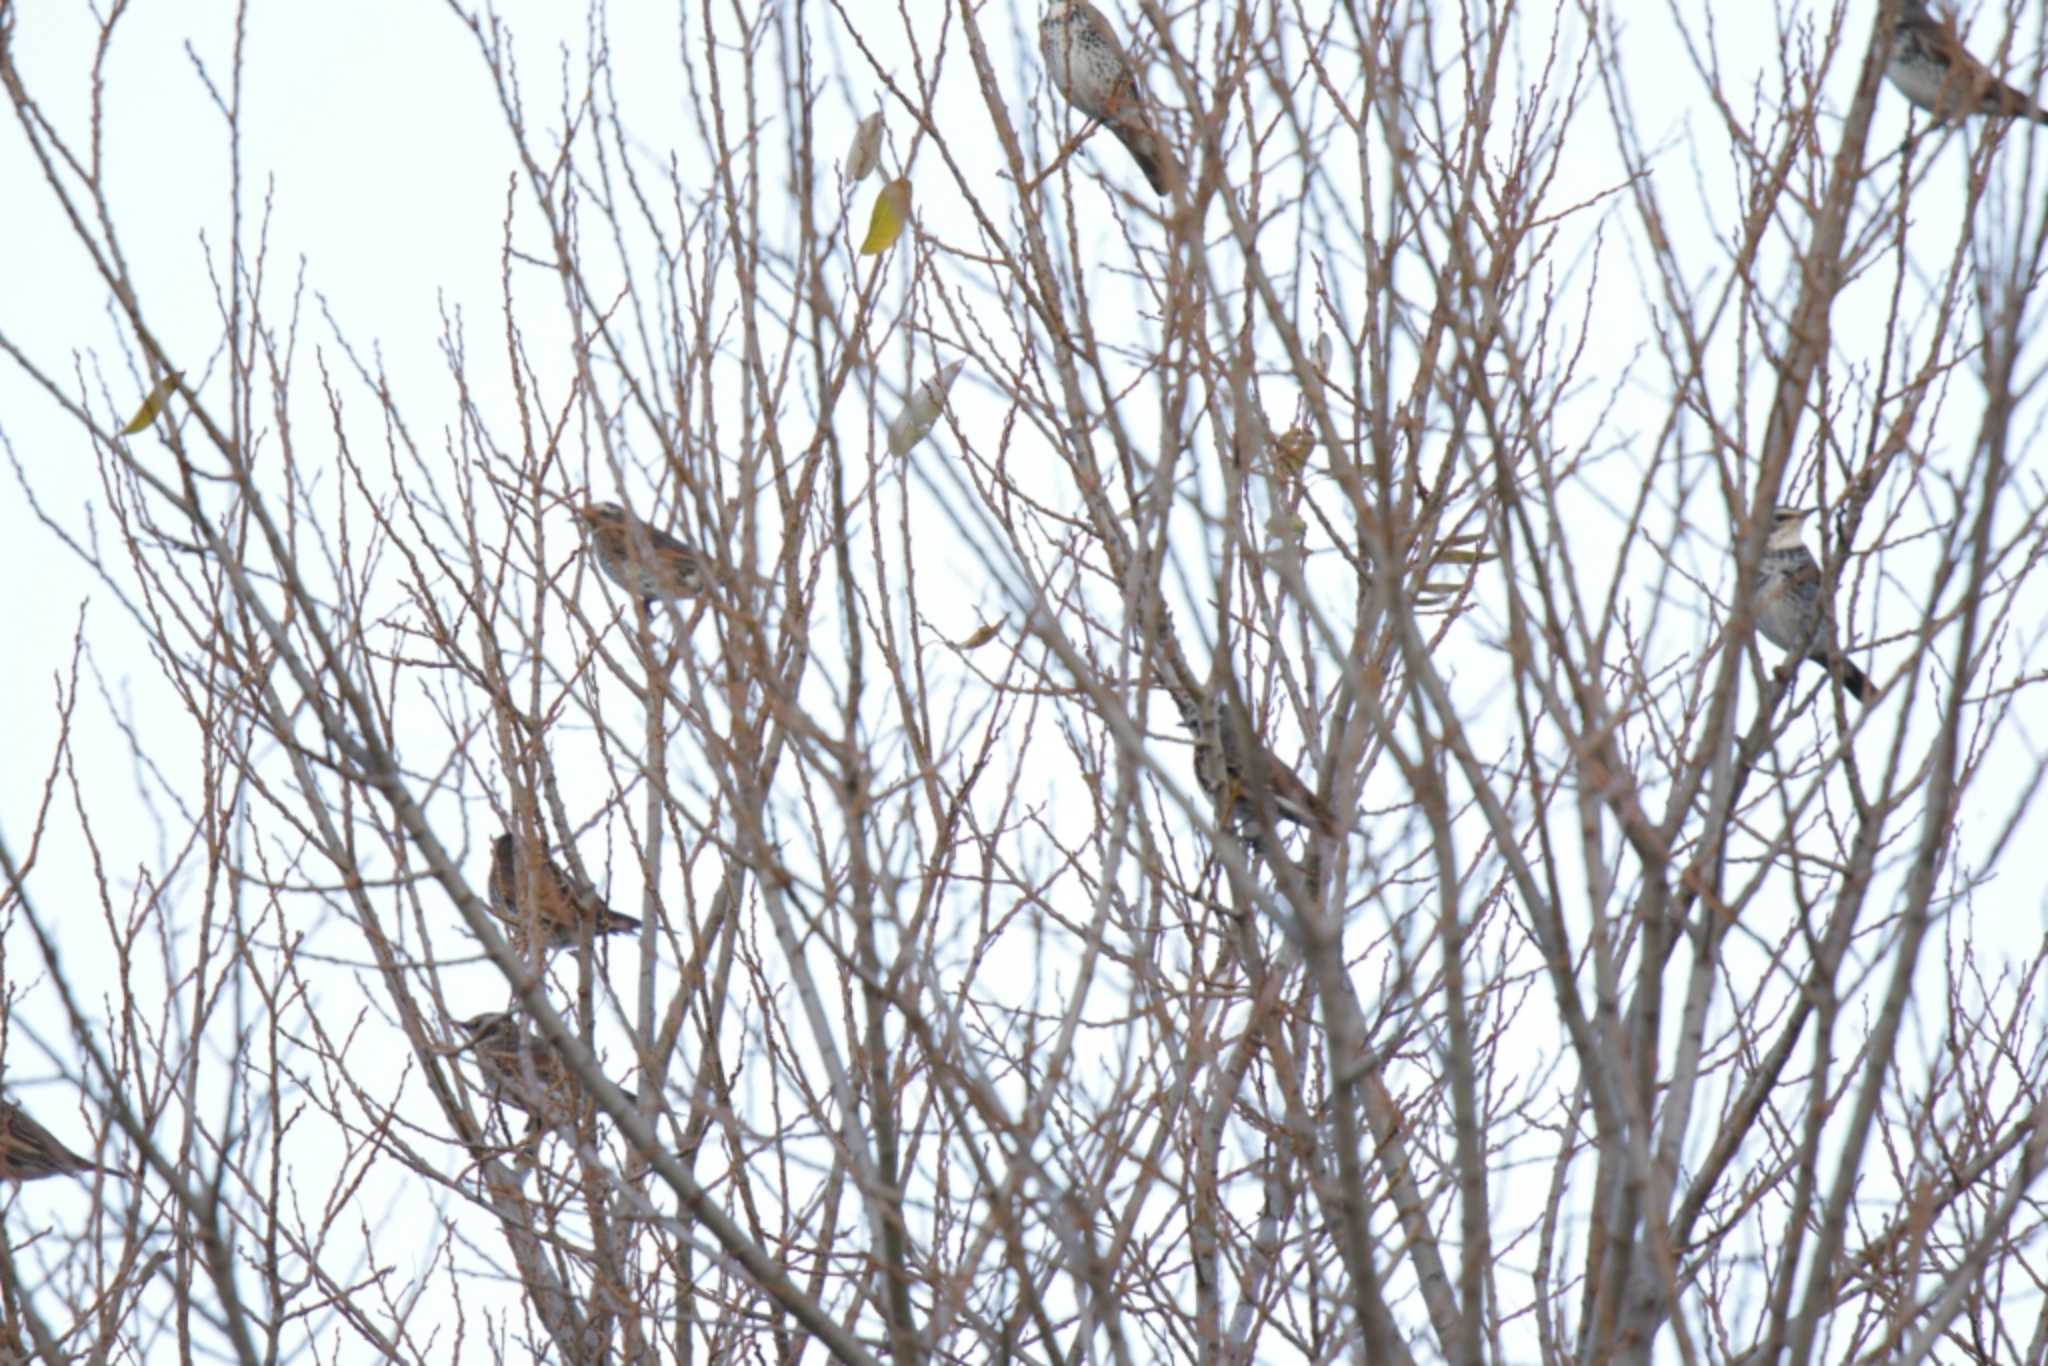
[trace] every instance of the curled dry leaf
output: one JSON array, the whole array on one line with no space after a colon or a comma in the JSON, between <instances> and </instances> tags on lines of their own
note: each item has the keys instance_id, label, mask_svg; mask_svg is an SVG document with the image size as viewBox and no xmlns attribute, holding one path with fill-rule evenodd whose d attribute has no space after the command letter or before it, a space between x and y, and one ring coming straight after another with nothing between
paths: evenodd
<instances>
[{"instance_id":1,"label":"curled dry leaf","mask_svg":"<svg viewBox=\"0 0 2048 1366\"><path fill-rule=\"evenodd\" d=\"M1306 521L1296 513L1285 509L1277 509L1266 518L1265 529L1276 541L1287 544L1297 542L1306 535L1308 528Z\"/></svg>"},{"instance_id":2,"label":"curled dry leaf","mask_svg":"<svg viewBox=\"0 0 2048 1366\"><path fill-rule=\"evenodd\" d=\"M147 429L161 413L169 397L176 389L182 377L182 372L171 371L158 381L129 422L122 428L121 435L134 435Z\"/></svg>"},{"instance_id":3,"label":"curled dry leaf","mask_svg":"<svg viewBox=\"0 0 2048 1366\"><path fill-rule=\"evenodd\" d=\"M994 621L983 625L956 646L962 650L972 650L983 646L996 638L1005 623L1005 618L999 617Z\"/></svg>"},{"instance_id":4,"label":"curled dry leaf","mask_svg":"<svg viewBox=\"0 0 2048 1366\"><path fill-rule=\"evenodd\" d=\"M1296 425L1275 439L1273 451L1273 464L1277 472L1290 479L1298 479L1306 468L1308 457L1315 444L1313 436L1305 426Z\"/></svg>"},{"instance_id":5,"label":"curled dry leaf","mask_svg":"<svg viewBox=\"0 0 2048 1366\"><path fill-rule=\"evenodd\" d=\"M1485 533L1459 534L1445 537L1430 550L1427 565L1423 571L1425 581L1416 589L1416 602L1423 607L1442 606L1461 595L1471 586L1472 576L1469 572L1456 579L1427 581L1427 573L1440 568L1459 566L1475 567L1498 558L1495 553L1484 549Z\"/></svg>"},{"instance_id":6,"label":"curled dry leaf","mask_svg":"<svg viewBox=\"0 0 2048 1366\"><path fill-rule=\"evenodd\" d=\"M858 125L844 165L848 183L859 183L875 170L879 163L883 137L883 114L879 110L863 118Z\"/></svg>"},{"instance_id":7,"label":"curled dry leaf","mask_svg":"<svg viewBox=\"0 0 2048 1366\"><path fill-rule=\"evenodd\" d=\"M1443 538L1430 556L1431 565L1455 564L1476 565L1494 561L1498 554L1484 549L1485 534L1481 532L1454 535Z\"/></svg>"},{"instance_id":8,"label":"curled dry leaf","mask_svg":"<svg viewBox=\"0 0 2048 1366\"><path fill-rule=\"evenodd\" d=\"M914 390L907 405L888 427L888 442L891 453L897 456L904 455L928 435L943 413L948 392L964 363L956 359L941 367L933 377Z\"/></svg>"},{"instance_id":9,"label":"curled dry leaf","mask_svg":"<svg viewBox=\"0 0 2048 1366\"><path fill-rule=\"evenodd\" d=\"M867 233L859 248L861 254L875 255L885 251L897 241L910 218L911 186L907 177L900 177L882 186L872 210Z\"/></svg>"}]
</instances>

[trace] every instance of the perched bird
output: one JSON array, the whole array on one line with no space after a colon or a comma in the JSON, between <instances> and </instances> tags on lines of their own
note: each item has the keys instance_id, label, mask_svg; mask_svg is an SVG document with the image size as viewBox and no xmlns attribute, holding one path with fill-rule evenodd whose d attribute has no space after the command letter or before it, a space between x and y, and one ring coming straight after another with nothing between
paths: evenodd
<instances>
[{"instance_id":1,"label":"perched bird","mask_svg":"<svg viewBox=\"0 0 2048 1366\"><path fill-rule=\"evenodd\" d=\"M575 1098L580 1088L574 1074L546 1040L525 1030L514 1016L505 1012L491 1012L457 1022L471 1040L465 1048L474 1054L492 1099L512 1105L525 1112L537 1127L564 1122L573 1115Z\"/></svg>"},{"instance_id":2,"label":"perched bird","mask_svg":"<svg viewBox=\"0 0 2048 1366\"><path fill-rule=\"evenodd\" d=\"M97 1164L69 1150L11 1101L0 1099L0 1181L24 1182L62 1174L100 1173L123 1178L124 1173Z\"/></svg>"},{"instance_id":3,"label":"perched bird","mask_svg":"<svg viewBox=\"0 0 2048 1366\"><path fill-rule=\"evenodd\" d=\"M1298 824L1333 839L1342 829L1327 804L1290 768L1281 762L1254 734L1245 745L1238 740L1238 728L1216 689L1212 689L1193 718L1182 716L1196 735L1195 775L1198 786L1225 811L1228 822L1256 850L1261 824L1260 807L1269 802L1273 817ZM1246 762L1247 751L1255 758Z\"/></svg>"},{"instance_id":4,"label":"perched bird","mask_svg":"<svg viewBox=\"0 0 2048 1366\"><path fill-rule=\"evenodd\" d=\"M512 941L524 951L531 931L538 929L547 949L574 947L585 929L597 936L638 930L641 920L611 910L593 892L579 887L557 864L541 855L533 860L531 885L517 858L513 837L507 833L494 839L487 888L492 911L510 927ZM533 905L526 905L529 884L534 890Z\"/></svg>"},{"instance_id":5,"label":"perched bird","mask_svg":"<svg viewBox=\"0 0 2048 1366\"><path fill-rule=\"evenodd\" d=\"M2048 115L2025 94L2003 82L1964 48L1951 19L1930 12L1925 0L1903 0L1887 67L1887 77L1913 104L1932 113L1938 121L1972 115L2019 116L2048 124Z\"/></svg>"},{"instance_id":6,"label":"perched bird","mask_svg":"<svg viewBox=\"0 0 2048 1366\"><path fill-rule=\"evenodd\" d=\"M1147 119L1134 70L1106 19L1086 0L1052 0L1041 22L1040 49L1053 85L1072 105L1091 118L1101 121L1128 148L1156 194L1165 195L1183 178L1180 166Z\"/></svg>"},{"instance_id":7,"label":"perched bird","mask_svg":"<svg viewBox=\"0 0 2048 1366\"><path fill-rule=\"evenodd\" d=\"M1760 564L1755 609L1758 630L1770 641L1805 661L1818 662L1840 681L1845 691L1866 706L1878 693L1868 677L1842 654L1836 642L1836 627L1832 605L1822 599L1823 578L1820 566L1801 538L1801 524L1809 510L1778 508L1773 514L1773 523Z\"/></svg>"},{"instance_id":8,"label":"perched bird","mask_svg":"<svg viewBox=\"0 0 2048 1366\"><path fill-rule=\"evenodd\" d=\"M616 503L586 505L576 513L603 572L651 607L654 600L686 598L700 593L707 583L704 558L675 537L638 521Z\"/></svg>"}]
</instances>

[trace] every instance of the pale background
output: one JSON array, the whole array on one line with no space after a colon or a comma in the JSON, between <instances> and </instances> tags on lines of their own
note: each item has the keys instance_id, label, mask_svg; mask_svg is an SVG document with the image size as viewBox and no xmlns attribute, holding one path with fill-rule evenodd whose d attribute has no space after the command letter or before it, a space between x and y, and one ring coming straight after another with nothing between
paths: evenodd
<instances>
[{"instance_id":1,"label":"pale background","mask_svg":"<svg viewBox=\"0 0 2048 1366\"><path fill-rule=\"evenodd\" d=\"M472 35L440 4L258 4L249 28L242 210L254 221L267 213L271 279L303 275L307 314L326 310L354 345L372 347L406 407L453 422L453 392L439 346L443 318L462 315L476 361L496 342L508 183L519 176ZM183 732L175 700L108 587L89 578L49 524L82 538L101 496L93 455L73 423L12 365L0 362L0 439L20 473L0 507L12 636L1 672L0 831L18 858L30 839L51 754L50 717L81 629L101 674L83 679L71 760L93 781L96 819L133 835L133 846L97 850L118 903L142 866L167 862L164 831L135 797L138 782L114 716L164 738L173 787ZM219 128L186 46L216 74L226 71L231 20L224 4L143 0L126 20L109 69L106 157L133 269L170 350L199 384L220 331L208 269L217 268L229 187ZM87 398L103 421L125 417L142 393L92 275L11 124L0 137L0 329ZM1985 806L1959 812L1966 871L1978 859L1976 951L2027 957L2039 946L2047 905L2035 855L2048 833L2038 802L2009 828L2012 798L2040 780L2047 712L2036 695L1971 797ZM1615 13L1633 61L1670 79L1637 82L1642 144L1657 149L1668 202L1698 211L1667 226L1680 236L1723 211L1719 124L1666 6L1647 3ZM618 4L607 15L625 103L649 159L695 144L673 81L676 20L658 4ZM64 1086L36 1086L69 1064L62 1017L50 1012L33 949L9 934L5 985L16 995L6 1083L62 1137L82 1142L83 1123ZM61 803L46 831L30 891L74 981L92 984L107 934L97 919L94 858ZM75 130L83 104L91 24L74 0L16 0L17 42L54 119ZM1592 297L1594 372L1620 379L1652 339L1641 287L1612 246L1600 274L1563 283ZM584 42L585 20L575 7L540 0L500 7L514 33L532 118L553 121L559 51ZM1713 6L1714 61L1732 93L1772 80L1784 52L1771 6ZM959 638L1003 608L1001 591L963 571L950 608ZM1570 205L1613 190L1618 163L1587 157L1578 183L1551 187L1551 201ZM873 92L856 64L844 89L823 94L819 118L851 124ZM1035 81L1034 16L1020 15L997 70ZM55 1181L22 1192L11 1229L83 1196ZM1876 326L1889 304L1880 287L1844 298L1836 324L1846 336L1863 308ZM338 966L327 988L338 1018L363 1007L348 970ZM1971 430L1975 389L1956 382L1940 420ZM1874 147L1897 142L1906 110L1895 97L1881 102ZM2013 644L2014 659L2036 658L2048 602L2040 603ZM1704 551L1684 569L1725 593L1733 571ZM1121 152L1100 138L1087 154L1108 174L1136 181ZM308 320L300 344L343 367L325 322ZM964 427L987 396L970 367L955 394ZM2020 133L2006 147L2016 176L2027 175L2043 144ZM930 372L932 356L901 357L883 382L897 385ZM972 162L978 128L970 118L946 131L960 160ZM1916 229L1938 237L1951 205L1916 203ZM944 193L918 201L920 223L946 231ZM2040 48L2039 16L2025 16L2014 43L2023 54ZM1590 506L1583 531L1594 554L1609 522ZM362 1202L373 1222L403 1209L368 1191ZM1616 456L1616 506L1631 498L1625 451ZM312 406L295 416L302 442L327 419ZM301 1180L316 1189L325 1177L309 1143ZM1591 214L1565 227L1584 236L1618 221ZM1629 428L1625 385L1605 430ZM2014 428L2036 433L2043 406L2034 400ZM488 977L477 979L477 1010L496 1004ZM1589 417L1610 403L1606 390L1583 395ZM813 7L820 29L841 32L832 10ZM1680 6L1690 31L1700 33L1700 5ZM1698 249L1720 265L1717 240L1702 233ZM1847 8L1857 34L1874 6ZM944 433L918 459L944 460ZM1650 398L1643 421L1661 420L1661 401ZM1943 150L1961 183L1960 147ZM958 562L973 566L979 553L964 541ZM918 534L950 534L935 516ZM503 382L503 364L472 367ZM528 318L530 344L549 314ZM1840 107L1852 69L1837 71ZM29 1035L51 1039L54 1062ZM872 37L895 42L893 22Z\"/></svg>"}]
</instances>

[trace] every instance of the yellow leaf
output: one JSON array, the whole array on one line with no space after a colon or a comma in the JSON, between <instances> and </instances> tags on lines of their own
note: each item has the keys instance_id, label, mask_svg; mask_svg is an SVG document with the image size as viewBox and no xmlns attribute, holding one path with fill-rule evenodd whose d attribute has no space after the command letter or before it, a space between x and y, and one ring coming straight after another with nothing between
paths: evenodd
<instances>
[{"instance_id":1,"label":"yellow leaf","mask_svg":"<svg viewBox=\"0 0 2048 1366\"><path fill-rule=\"evenodd\" d=\"M1295 426L1274 440L1273 461L1276 470L1289 479L1299 478L1306 466L1309 455L1315 444L1312 434L1303 426Z\"/></svg>"},{"instance_id":2,"label":"yellow leaf","mask_svg":"<svg viewBox=\"0 0 2048 1366\"><path fill-rule=\"evenodd\" d=\"M181 379L181 372L172 371L157 382L131 420L122 430L121 435L134 435L147 429L161 413L168 398L176 389Z\"/></svg>"},{"instance_id":3,"label":"yellow leaf","mask_svg":"<svg viewBox=\"0 0 2048 1366\"><path fill-rule=\"evenodd\" d=\"M1297 514L1283 509L1271 513L1265 523L1266 532L1278 541L1291 542L1300 540L1308 531L1308 523Z\"/></svg>"},{"instance_id":4,"label":"yellow leaf","mask_svg":"<svg viewBox=\"0 0 2048 1366\"><path fill-rule=\"evenodd\" d=\"M878 111L865 117L859 124L846 161L845 174L850 183L858 183L874 171L879 163L883 134L883 115Z\"/></svg>"},{"instance_id":5,"label":"yellow leaf","mask_svg":"<svg viewBox=\"0 0 2048 1366\"><path fill-rule=\"evenodd\" d=\"M885 251L895 243L909 219L911 198L911 186L907 178L900 177L885 185L878 194L873 208L867 233L859 248L860 253L872 255Z\"/></svg>"},{"instance_id":6,"label":"yellow leaf","mask_svg":"<svg viewBox=\"0 0 2048 1366\"><path fill-rule=\"evenodd\" d=\"M967 650L975 649L992 641L1000 632L1005 622L1004 618L999 617L996 621L983 625L958 645L958 649Z\"/></svg>"}]
</instances>

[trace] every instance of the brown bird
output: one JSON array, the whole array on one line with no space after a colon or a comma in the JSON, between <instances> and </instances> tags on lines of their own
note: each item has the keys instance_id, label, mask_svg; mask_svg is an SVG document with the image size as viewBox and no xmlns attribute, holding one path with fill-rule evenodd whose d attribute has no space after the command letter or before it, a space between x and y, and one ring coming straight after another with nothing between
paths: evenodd
<instances>
[{"instance_id":1,"label":"brown bird","mask_svg":"<svg viewBox=\"0 0 2048 1366\"><path fill-rule=\"evenodd\" d=\"M1802 660L1819 663L1840 680L1846 692L1865 706L1879 694L1872 681L1840 652L1833 606L1822 599L1823 579L1821 567L1802 540L1801 523L1811 510L1780 508L1773 512L1773 526L1759 564L1755 611L1758 630L1773 643Z\"/></svg>"},{"instance_id":2,"label":"brown bird","mask_svg":"<svg viewBox=\"0 0 2048 1366\"><path fill-rule=\"evenodd\" d=\"M1156 194L1167 195L1183 178L1181 168L1147 117L1134 70L1106 18L1085 0L1052 0L1041 21L1040 48L1052 84L1066 100L1090 118L1101 121L1130 151Z\"/></svg>"},{"instance_id":3,"label":"brown bird","mask_svg":"<svg viewBox=\"0 0 2048 1366\"><path fill-rule=\"evenodd\" d=\"M126 1175L112 1168L101 1166L69 1150L11 1101L0 1099L0 1181L25 1182L63 1174L99 1173L119 1178Z\"/></svg>"},{"instance_id":4,"label":"brown bird","mask_svg":"<svg viewBox=\"0 0 2048 1366\"><path fill-rule=\"evenodd\" d=\"M524 952L531 932L538 929L548 950L575 946L586 929L595 936L629 932L640 928L641 920L609 909L593 892L579 887L559 865L541 855L534 860L531 883L516 857L514 837L504 832L493 841L493 854L487 885L491 909L510 929L512 942ZM530 884L535 894L529 907L525 894Z\"/></svg>"},{"instance_id":5,"label":"brown bird","mask_svg":"<svg viewBox=\"0 0 2048 1366\"><path fill-rule=\"evenodd\" d=\"M467 1049L474 1054L488 1090L495 1102L510 1104L526 1113L536 1127L561 1123L574 1115L576 1096L581 1088L573 1072L546 1040L525 1030L511 1013L493 1011L457 1023L471 1037ZM629 1091L628 1100L638 1099Z\"/></svg>"},{"instance_id":6,"label":"brown bird","mask_svg":"<svg viewBox=\"0 0 2048 1366\"><path fill-rule=\"evenodd\" d=\"M1196 735L1195 775L1198 786L1226 812L1226 820L1254 850L1259 848L1258 834L1264 824L1260 808L1269 805L1273 817L1303 826L1332 839L1343 830L1329 806L1290 768L1281 762L1255 735L1250 737L1250 763L1238 738L1238 731L1219 695L1222 689L1213 689L1190 724ZM1191 722L1184 710L1183 723Z\"/></svg>"},{"instance_id":7,"label":"brown bird","mask_svg":"<svg viewBox=\"0 0 2048 1366\"><path fill-rule=\"evenodd\" d=\"M1976 115L2023 117L2048 124L2048 115L2027 95L2002 81L1965 49L1951 19L1930 12L1925 0L1903 0L1887 66L1887 77L1915 105L1934 114L1937 121Z\"/></svg>"},{"instance_id":8,"label":"brown bird","mask_svg":"<svg viewBox=\"0 0 2048 1366\"><path fill-rule=\"evenodd\" d=\"M577 511L588 542L603 572L650 607L656 599L678 599L698 595L707 584L704 557L674 536L642 523L616 503L591 504Z\"/></svg>"}]
</instances>

